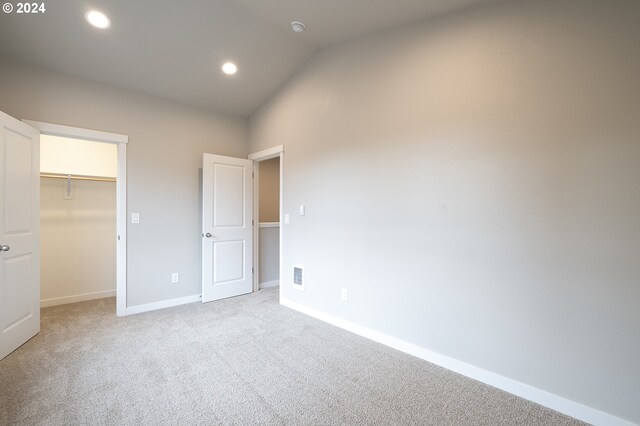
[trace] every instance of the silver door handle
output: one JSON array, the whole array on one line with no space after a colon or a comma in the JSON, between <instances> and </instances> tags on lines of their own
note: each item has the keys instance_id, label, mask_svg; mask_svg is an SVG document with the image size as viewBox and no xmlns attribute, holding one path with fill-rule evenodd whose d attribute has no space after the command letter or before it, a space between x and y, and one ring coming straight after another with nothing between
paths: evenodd
<instances>
[{"instance_id":1,"label":"silver door handle","mask_svg":"<svg viewBox=\"0 0 640 426\"><path fill-rule=\"evenodd\" d=\"M0 251L4 252L8 252L10 250L10 246L6 245L0 245Z\"/></svg>"},{"instance_id":2,"label":"silver door handle","mask_svg":"<svg viewBox=\"0 0 640 426\"><path fill-rule=\"evenodd\" d=\"M205 236L207 238L212 238L213 235L210 233L206 233Z\"/></svg>"}]
</instances>

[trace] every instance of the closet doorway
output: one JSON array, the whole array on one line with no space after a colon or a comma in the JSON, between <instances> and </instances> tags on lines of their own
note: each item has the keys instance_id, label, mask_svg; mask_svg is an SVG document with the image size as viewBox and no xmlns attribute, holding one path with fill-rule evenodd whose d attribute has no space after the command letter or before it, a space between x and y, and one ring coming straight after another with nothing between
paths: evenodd
<instances>
[{"instance_id":1,"label":"closet doorway","mask_svg":"<svg viewBox=\"0 0 640 426\"><path fill-rule=\"evenodd\" d=\"M249 159L254 161L254 216L255 220L254 233L254 291L266 288L279 286L280 282L281 260L281 217L282 195L283 145L250 155Z\"/></svg>"},{"instance_id":2,"label":"closet doorway","mask_svg":"<svg viewBox=\"0 0 640 426\"><path fill-rule=\"evenodd\" d=\"M126 151L128 136L38 122L25 121L40 130L41 198L41 307L51 306L116 296L116 314L122 317L126 312Z\"/></svg>"}]
</instances>

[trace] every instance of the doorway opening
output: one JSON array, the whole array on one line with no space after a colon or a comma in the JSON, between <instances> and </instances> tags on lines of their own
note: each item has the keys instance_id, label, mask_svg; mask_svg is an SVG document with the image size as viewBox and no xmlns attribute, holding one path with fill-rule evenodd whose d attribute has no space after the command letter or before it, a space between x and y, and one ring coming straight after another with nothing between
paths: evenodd
<instances>
[{"instance_id":1,"label":"doorway opening","mask_svg":"<svg viewBox=\"0 0 640 426\"><path fill-rule=\"evenodd\" d=\"M24 120L26 123L39 130L41 134L41 307L116 296L116 315L121 316L126 314L126 154L127 136L117 134Z\"/></svg>"},{"instance_id":2,"label":"doorway opening","mask_svg":"<svg viewBox=\"0 0 640 426\"><path fill-rule=\"evenodd\" d=\"M254 233L254 291L266 288L279 286L281 274L282 242L282 221L283 187L282 183L284 147L279 146L249 155L249 159L254 161L254 216L255 220Z\"/></svg>"}]
</instances>

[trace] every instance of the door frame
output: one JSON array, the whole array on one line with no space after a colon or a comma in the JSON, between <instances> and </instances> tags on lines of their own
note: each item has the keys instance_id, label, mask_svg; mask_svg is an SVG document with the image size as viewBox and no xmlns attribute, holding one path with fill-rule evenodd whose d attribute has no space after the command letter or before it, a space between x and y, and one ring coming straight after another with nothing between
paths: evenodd
<instances>
[{"instance_id":1,"label":"door frame","mask_svg":"<svg viewBox=\"0 0 640 426\"><path fill-rule=\"evenodd\" d=\"M283 252L282 240L283 232L283 208L284 188L283 181L284 159L284 145L279 145L274 147L257 152L248 155L248 159L253 161L253 169L254 177L253 181L254 195L254 200L253 215L254 219L253 236L254 245L253 250L253 266L254 270L253 279L253 292L259 291L259 194L259 162L279 157L279 255L279 271L280 289L282 288L283 266L283 260L282 256Z\"/></svg>"},{"instance_id":2,"label":"door frame","mask_svg":"<svg viewBox=\"0 0 640 426\"><path fill-rule=\"evenodd\" d=\"M127 227L126 216L127 184L126 149L128 142L128 136L120 134L87 129L29 120L21 120L25 123L39 130L41 134L73 138L113 144L117 144L117 166L116 189L116 228L117 232L116 257L116 316L126 316L127 274Z\"/></svg>"}]
</instances>

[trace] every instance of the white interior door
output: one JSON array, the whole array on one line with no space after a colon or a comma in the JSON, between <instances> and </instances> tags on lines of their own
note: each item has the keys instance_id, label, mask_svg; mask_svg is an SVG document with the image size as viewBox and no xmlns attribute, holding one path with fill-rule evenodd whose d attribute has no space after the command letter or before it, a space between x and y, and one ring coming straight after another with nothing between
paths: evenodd
<instances>
[{"instance_id":1,"label":"white interior door","mask_svg":"<svg viewBox=\"0 0 640 426\"><path fill-rule=\"evenodd\" d=\"M39 131L5 114L0 112L1 139L0 144L0 279L0 359L5 357L40 331L40 264L39 241L40 206L39 155Z\"/></svg>"},{"instance_id":2,"label":"white interior door","mask_svg":"<svg viewBox=\"0 0 640 426\"><path fill-rule=\"evenodd\" d=\"M203 242L203 278L202 301L206 302L248 293L252 292L252 229L253 225L252 214L252 160L204 154L203 161L203 226L202 230Z\"/></svg>"}]
</instances>

